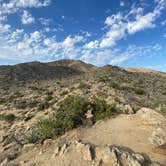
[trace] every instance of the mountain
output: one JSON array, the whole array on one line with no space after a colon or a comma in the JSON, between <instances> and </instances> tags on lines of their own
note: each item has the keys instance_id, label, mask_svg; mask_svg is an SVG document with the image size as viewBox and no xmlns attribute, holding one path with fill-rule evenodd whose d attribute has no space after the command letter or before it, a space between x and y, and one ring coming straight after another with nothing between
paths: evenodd
<instances>
[{"instance_id":1,"label":"mountain","mask_svg":"<svg viewBox=\"0 0 166 166\"><path fill-rule=\"evenodd\" d=\"M159 72L146 69L124 69L114 66L108 65L100 68L92 65L91 64L87 64L81 61L77 60L61 60L57 61L45 63L37 62L38 61L26 63L10 66L0 66L0 85L7 84L11 85L13 84L22 83L26 83L39 81L54 80L64 79L75 76L78 76L91 74L95 76L97 73L97 76L105 74L117 74L117 75L121 73L122 75L128 73L132 72L136 72L141 74L143 73L148 76L148 74L156 74L166 76L166 74L164 73Z\"/></svg>"},{"instance_id":2,"label":"mountain","mask_svg":"<svg viewBox=\"0 0 166 166\"><path fill-rule=\"evenodd\" d=\"M120 165L123 166L129 165L134 166L164 165L166 162L165 157L166 151L165 147L166 143L166 106L166 73L159 72L145 69L127 69L115 66L107 65L102 67L98 67L76 60L62 60L58 61L45 63L37 62L32 62L9 66L0 66L0 165L5 166L28 166L32 165L47 166L57 165L60 166L76 165L85 166L108 166Z\"/></svg>"},{"instance_id":3,"label":"mountain","mask_svg":"<svg viewBox=\"0 0 166 166\"><path fill-rule=\"evenodd\" d=\"M13 84L21 82L31 82L36 81L49 80L65 78L70 77L77 75L79 75L83 73L84 72L77 69L78 68L73 68L69 66L61 64L60 66L59 62L53 63L45 63L35 62L31 62L29 63L25 63L12 66L0 66L0 84L6 84L4 83Z\"/></svg>"}]
</instances>

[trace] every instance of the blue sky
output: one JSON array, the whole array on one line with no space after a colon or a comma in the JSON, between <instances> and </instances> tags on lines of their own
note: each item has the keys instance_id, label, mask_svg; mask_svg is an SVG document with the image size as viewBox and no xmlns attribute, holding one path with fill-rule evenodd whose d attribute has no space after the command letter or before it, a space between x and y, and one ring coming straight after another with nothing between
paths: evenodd
<instances>
[{"instance_id":1,"label":"blue sky","mask_svg":"<svg viewBox=\"0 0 166 166\"><path fill-rule=\"evenodd\" d=\"M79 59L98 66L102 66L107 64L118 65L124 67L137 67L150 68L162 71L166 71L166 0L81 0L11 0L0 0L0 65L10 65L24 62L35 61L35 60L44 62L62 59Z\"/></svg>"}]
</instances>

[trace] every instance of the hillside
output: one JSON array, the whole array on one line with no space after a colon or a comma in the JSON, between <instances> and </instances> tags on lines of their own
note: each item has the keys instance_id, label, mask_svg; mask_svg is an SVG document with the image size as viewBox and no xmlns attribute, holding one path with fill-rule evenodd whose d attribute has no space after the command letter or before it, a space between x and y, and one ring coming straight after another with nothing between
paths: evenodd
<instances>
[{"instance_id":1,"label":"hillside","mask_svg":"<svg viewBox=\"0 0 166 166\"><path fill-rule=\"evenodd\" d=\"M145 70L127 69L109 65L102 67L97 67L80 61L72 60L62 60L58 61L45 63L36 62L32 62L10 66L0 66L0 161L2 166L10 166L14 165L25 166L35 165L36 166L50 166L55 164L59 166L78 165L75 158L81 163L80 166L88 166L92 165L97 166L105 166L110 165L111 155L115 159L117 164L124 166L129 165L133 166L137 165L139 166L150 165L150 163L156 164L165 165L165 146L166 142L165 138L166 124L165 120L166 112L166 74L154 71L145 72ZM109 155L104 153L109 150ZM85 160L79 156L85 156ZM119 155L113 156L117 153Z\"/></svg>"}]
</instances>

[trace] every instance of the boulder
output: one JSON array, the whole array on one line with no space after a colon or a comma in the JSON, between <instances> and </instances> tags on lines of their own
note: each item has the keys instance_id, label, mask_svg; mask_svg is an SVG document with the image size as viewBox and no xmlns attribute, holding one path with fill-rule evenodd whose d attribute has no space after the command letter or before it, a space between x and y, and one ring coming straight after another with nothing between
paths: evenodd
<instances>
[{"instance_id":1,"label":"boulder","mask_svg":"<svg viewBox=\"0 0 166 166\"><path fill-rule=\"evenodd\" d=\"M86 144L79 142L76 144L77 151L80 153L81 153L82 157L83 155L84 160L88 161L92 161L93 159L92 146L90 144Z\"/></svg>"},{"instance_id":2,"label":"boulder","mask_svg":"<svg viewBox=\"0 0 166 166\"><path fill-rule=\"evenodd\" d=\"M140 154L137 154L133 152L130 151L132 150L126 150L122 148L114 146L107 146L103 148L101 148L97 147L95 151L96 156L96 160L98 161L102 161L103 165L118 166L141 166L145 165L145 161L144 157Z\"/></svg>"},{"instance_id":3,"label":"boulder","mask_svg":"<svg viewBox=\"0 0 166 166\"><path fill-rule=\"evenodd\" d=\"M138 110L137 115L143 120L142 123L146 125L159 126L163 124L163 123L166 124L166 119L159 113L154 110L147 108L140 108L142 109Z\"/></svg>"},{"instance_id":4,"label":"boulder","mask_svg":"<svg viewBox=\"0 0 166 166\"><path fill-rule=\"evenodd\" d=\"M166 126L165 128L160 127L155 130L153 132L150 138L149 137L149 141L151 142L151 144L158 148L166 148Z\"/></svg>"}]
</instances>

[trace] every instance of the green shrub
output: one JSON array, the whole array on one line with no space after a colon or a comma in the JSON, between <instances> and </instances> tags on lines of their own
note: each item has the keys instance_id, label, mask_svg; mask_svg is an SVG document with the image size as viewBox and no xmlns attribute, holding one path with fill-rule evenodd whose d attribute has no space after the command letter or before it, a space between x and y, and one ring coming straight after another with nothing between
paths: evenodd
<instances>
[{"instance_id":1,"label":"green shrub","mask_svg":"<svg viewBox=\"0 0 166 166\"><path fill-rule=\"evenodd\" d=\"M134 92L136 94L141 95L145 95L146 94L145 90L142 89L137 87L123 86L119 89L130 92Z\"/></svg>"},{"instance_id":2,"label":"green shrub","mask_svg":"<svg viewBox=\"0 0 166 166\"><path fill-rule=\"evenodd\" d=\"M49 95L45 98L45 101L49 102L50 101L53 99L53 96Z\"/></svg>"},{"instance_id":3,"label":"green shrub","mask_svg":"<svg viewBox=\"0 0 166 166\"><path fill-rule=\"evenodd\" d=\"M40 111L44 110L49 108L49 104L46 100L45 102L42 102L37 105L37 109Z\"/></svg>"},{"instance_id":4,"label":"green shrub","mask_svg":"<svg viewBox=\"0 0 166 166\"><path fill-rule=\"evenodd\" d=\"M101 82L105 83L109 81L108 77L106 76L101 76L103 77L99 77L99 82Z\"/></svg>"},{"instance_id":5,"label":"green shrub","mask_svg":"<svg viewBox=\"0 0 166 166\"><path fill-rule=\"evenodd\" d=\"M1 114L0 116L0 120L5 120L3 121L11 122L15 120L16 118L14 114L6 114L8 115L4 114Z\"/></svg>"},{"instance_id":6,"label":"green shrub","mask_svg":"<svg viewBox=\"0 0 166 166\"><path fill-rule=\"evenodd\" d=\"M5 98L0 98L0 104L5 104L7 102Z\"/></svg>"},{"instance_id":7,"label":"green shrub","mask_svg":"<svg viewBox=\"0 0 166 166\"><path fill-rule=\"evenodd\" d=\"M136 94L141 95L147 94L146 93L143 89L139 88L133 88L133 90Z\"/></svg>"},{"instance_id":8,"label":"green shrub","mask_svg":"<svg viewBox=\"0 0 166 166\"><path fill-rule=\"evenodd\" d=\"M108 85L112 88L121 90L120 89L120 88L119 84L115 83L116 82L112 82Z\"/></svg>"},{"instance_id":9,"label":"green shrub","mask_svg":"<svg viewBox=\"0 0 166 166\"><path fill-rule=\"evenodd\" d=\"M67 92L69 91L64 90L66 91L62 91L60 94L60 96L64 96L69 93Z\"/></svg>"},{"instance_id":10,"label":"green shrub","mask_svg":"<svg viewBox=\"0 0 166 166\"><path fill-rule=\"evenodd\" d=\"M104 92L101 92L97 93L97 96L100 98L104 99L108 97L108 94Z\"/></svg>"},{"instance_id":11,"label":"green shrub","mask_svg":"<svg viewBox=\"0 0 166 166\"><path fill-rule=\"evenodd\" d=\"M95 119L93 120L97 121L101 119L103 119L107 117L109 117L113 115L118 114L119 112L118 108L117 108L113 105L108 105L105 100L99 98L95 98L91 104L94 116Z\"/></svg>"},{"instance_id":12,"label":"green shrub","mask_svg":"<svg viewBox=\"0 0 166 166\"><path fill-rule=\"evenodd\" d=\"M82 82L81 81L78 87L80 89L90 89L90 85L86 83Z\"/></svg>"},{"instance_id":13,"label":"green shrub","mask_svg":"<svg viewBox=\"0 0 166 166\"><path fill-rule=\"evenodd\" d=\"M56 122L56 118L53 114L53 116L48 118L49 119L39 119L35 126L37 135L41 138L40 139L44 140L44 139L53 137L55 133L55 126Z\"/></svg>"},{"instance_id":14,"label":"green shrub","mask_svg":"<svg viewBox=\"0 0 166 166\"><path fill-rule=\"evenodd\" d=\"M48 138L51 138L55 136L61 135L67 131L71 130L71 129L79 127L81 125L83 125L86 120L86 118L85 113L90 109L91 109L94 115L94 121L108 117L109 117L118 113L118 109L114 106L112 106L108 105L104 99L96 98L94 98L91 102L84 98L85 97L77 96L68 96L68 97L63 100L65 101L60 102L59 105L59 109L52 115L49 118L45 119L41 119L37 121L37 122L32 129L32 131L25 140L32 142L40 142Z\"/></svg>"}]
</instances>

